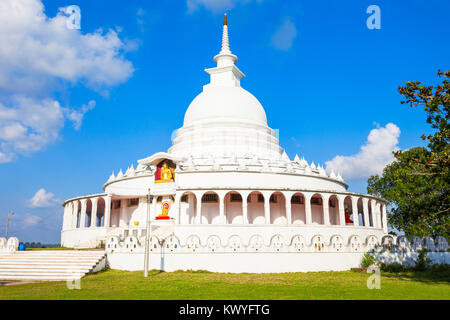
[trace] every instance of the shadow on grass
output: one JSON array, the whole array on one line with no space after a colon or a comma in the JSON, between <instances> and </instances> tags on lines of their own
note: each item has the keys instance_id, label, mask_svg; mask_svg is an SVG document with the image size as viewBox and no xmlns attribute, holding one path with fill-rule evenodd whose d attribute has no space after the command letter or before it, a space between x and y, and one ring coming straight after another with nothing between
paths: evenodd
<instances>
[{"instance_id":1,"label":"shadow on grass","mask_svg":"<svg viewBox=\"0 0 450 320\"><path fill-rule=\"evenodd\" d=\"M450 267L435 267L422 271L411 271L403 272L405 271L397 272L382 272L382 276L387 278L405 280L411 280L425 283L442 284L450 284Z\"/></svg>"}]
</instances>

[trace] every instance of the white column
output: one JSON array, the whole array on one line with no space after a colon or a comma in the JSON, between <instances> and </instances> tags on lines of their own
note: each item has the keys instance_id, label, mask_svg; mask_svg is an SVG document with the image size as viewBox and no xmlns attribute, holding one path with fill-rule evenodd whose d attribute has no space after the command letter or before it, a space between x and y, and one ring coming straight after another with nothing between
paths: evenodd
<instances>
[{"instance_id":1,"label":"white column","mask_svg":"<svg viewBox=\"0 0 450 320\"><path fill-rule=\"evenodd\" d=\"M109 228L110 226L111 205L111 200L112 200L110 195L104 197L105 205L104 213L104 217L103 221L104 223L104 227L105 227Z\"/></svg>"},{"instance_id":2,"label":"white column","mask_svg":"<svg viewBox=\"0 0 450 320\"><path fill-rule=\"evenodd\" d=\"M342 226L344 226L346 225L345 220L345 216L344 203L345 197L340 195L338 197L337 195L338 201L339 217L340 223L338 223Z\"/></svg>"},{"instance_id":3,"label":"white column","mask_svg":"<svg viewBox=\"0 0 450 320\"><path fill-rule=\"evenodd\" d=\"M82 199L81 202L81 217L80 228L85 228L86 219L86 209L87 199Z\"/></svg>"},{"instance_id":4,"label":"white column","mask_svg":"<svg viewBox=\"0 0 450 320\"><path fill-rule=\"evenodd\" d=\"M287 223L288 225L292 224L292 211L291 200L294 193L292 192L282 192L283 195L285 199L285 206Z\"/></svg>"},{"instance_id":5,"label":"white column","mask_svg":"<svg viewBox=\"0 0 450 320\"><path fill-rule=\"evenodd\" d=\"M371 200L371 205L372 219L373 227L376 228L377 228L377 220L376 205L374 200Z\"/></svg>"},{"instance_id":6,"label":"white column","mask_svg":"<svg viewBox=\"0 0 450 320\"><path fill-rule=\"evenodd\" d=\"M292 224L292 214L291 203L290 199L286 199L286 212L287 224Z\"/></svg>"},{"instance_id":7,"label":"white column","mask_svg":"<svg viewBox=\"0 0 450 320\"><path fill-rule=\"evenodd\" d=\"M305 193L304 195L305 199L305 211L306 221L306 225L311 225L312 223L311 203L311 199L313 194L309 193Z\"/></svg>"},{"instance_id":8,"label":"white column","mask_svg":"<svg viewBox=\"0 0 450 320\"><path fill-rule=\"evenodd\" d=\"M63 230L66 230L68 225L69 216L68 211L69 213L69 204L67 204L64 206L63 221Z\"/></svg>"},{"instance_id":9,"label":"white column","mask_svg":"<svg viewBox=\"0 0 450 320\"><path fill-rule=\"evenodd\" d=\"M359 219L357 203L358 199L357 197L353 197L353 196L351 197L352 201L352 206L353 222L354 226L359 226Z\"/></svg>"},{"instance_id":10,"label":"white column","mask_svg":"<svg viewBox=\"0 0 450 320\"><path fill-rule=\"evenodd\" d=\"M197 201L196 224L201 224L202 222L202 199L203 193L195 193L196 197L197 197Z\"/></svg>"},{"instance_id":11,"label":"white column","mask_svg":"<svg viewBox=\"0 0 450 320\"><path fill-rule=\"evenodd\" d=\"M75 228L77 227L78 213L78 201L75 201L75 203L72 208L73 208L72 215L72 228L76 229Z\"/></svg>"},{"instance_id":12,"label":"white column","mask_svg":"<svg viewBox=\"0 0 450 320\"><path fill-rule=\"evenodd\" d=\"M324 224L326 225L330 225L330 221L329 204L329 199L331 195L329 194L321 194L323 203L323 212Z\"/></svg>"},{"instance_id":13,"label":"white column","mask_svg":"<svg viewBox=\"0 0 450 320\"><path fill-rule=\"evenodd\" d=\"M240 192L242 199L242 204L243 220L243 224L247 224L249 223L248 218L248 206L247 199L250 193L251 192L245 191L241 192Z\"/></svg>"},{"instance_id":14,"label":"white column","mask_svg":"<svg viewBox=\"0 0 450 320\"><path fill-rule=\"evenodd\" d=\"M388 233L387 223L387 219L386 204L383 204L382 211L383 227L383 229L384 233Z\"/></svg>"},{"instance_id":15,"label":"white column","mask_svg":"<svg viewBox=\"0 0 450 320\"><path fill-rule=\"evenodd\" d=\"M152 203L151 212L151 220L154 220L155 219L157 215L156 210L157 212L157 204L158 196L154 195Z\"/></svg>"},{"instance_id":16,"label":"white column","mask_svg":"<svg viewBox=\"0 0 450 320\"><path fill-rule=\"evenodd\" d=\"M226 193L224 192L215 191L218 195L219 201L219 223L222 224L226 224L225 212L225 208L224 204Z\"/></svg>"},{"instance_id":17,"label":"white column","mask_svg":"<svg viewBox=\"0 0 450 320\"><path fill-rule=\"evenodd\" d=\"M224 219L225 218L225 214L224 205L225 197L220 197L219 200L219 217L220 215L221 219Z\"/></svg>"},{"instance_id":18,"label":"white column","mask_svg":"<svg viewBox=\"0 0 450 320\"><path fill-rule=\"evenodd\" d=\"M263 194L264 198L264 206L265 218L265 222L266 224L270 224L270 194Z\"/></svg>"},{"instance_id":19,"label":"white column","mask_svg":"<svg viewBox=\"0 0 450 320\"><path fill-rule=\"evenodd\" d=\"M363 211L364 221L365 227L370 227L369 215L368 208L368 203L369 199L365 198L362 198L363 204Z\"/></svg>"},{"instance_id":20,"label":"white column","mask_svg":"<svg viewBox=\"0 0 450 320\"><path fill-rule=\"evenodd\" d=\"M175 201L174 201L172 218L175 218L175 223L178 224L180 223L181 216L180 218L180 207L181 193L176 193L175 197Z\"/></svg>"},{"instance_id":21,"label":"white column","mask_svg":"<svg viewBox=\"0 0 450 320\"><path fill-rule=\"evenodd\" d=\"M247 214L248 209L248 205L246 199L244 201L244 198L242 202L243 218L243 224L248 224L248 212Z\"/></svg>"},{"instance_id":22,"label":"white column","mask_svg":"<svg viewBox=\"0 0 450 320\"><path fill-rule=\"evenodd\" d=\"M96 197L91 199L92 206L91 211L91 223L90 227L92 228L96 227L97 213L98 202L98 198Z\"/></svg>"},{"instance_id":23,"label":"white column","mask_svg":"<svg viewBox=\"0 0 450 320\"><path fill-rule=\"evenodd\" d=\"M378 201L377 206L377 210L378 222L378 226L381 230L382 227L383 229L382 220L381 205Z\"/></svg>"}]
</instances>

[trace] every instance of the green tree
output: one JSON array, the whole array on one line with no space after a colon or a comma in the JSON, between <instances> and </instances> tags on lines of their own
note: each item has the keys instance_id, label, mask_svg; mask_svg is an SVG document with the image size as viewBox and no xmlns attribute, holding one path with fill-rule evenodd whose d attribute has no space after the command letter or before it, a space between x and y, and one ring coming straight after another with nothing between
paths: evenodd
<instances>
[{"instance_id":1,"label":"green tree","mask_svg":"<svg viewBox=\"0 0 450 320\"><path fill-rule=\"evenodd\" d=\"M442 235L450 240L450 172L449 151L450 129L449 121L450 93L450 71L444 72L438 71L438 77L445 77L441 84L434 86L423 86L419 81L407 82L405 86L400 86L398 90L405 99L400 103L408 104L412 107L423 106L427 116L426 122L430 124L433 130L433 134L423 135L422 139L428 142L427 148L419 147L403 151L394 152L396 160L384 168L382 175L371 176L368 181L368 192L384 198L390 202L390 207L388 217L389 224L397 229L402 230L408 235L417 235L421 236L430 235Z\"/></svg>"}]
</instances>

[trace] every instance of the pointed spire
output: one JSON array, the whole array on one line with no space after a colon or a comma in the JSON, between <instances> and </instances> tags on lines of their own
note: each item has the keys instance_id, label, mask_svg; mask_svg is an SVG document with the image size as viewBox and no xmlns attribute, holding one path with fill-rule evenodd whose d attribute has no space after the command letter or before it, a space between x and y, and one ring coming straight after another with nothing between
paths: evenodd
<instances>
[{"instance_id":1,"label":"pointed spire","mask_svg":"<svg viewBox=\"0 0 450 320\"><path fill-rule=\"evenodd\" d=\"M228 27L227 16L225 12L224 19L223 28L222 43L222 47L220 52L219 55L226 54L231 54L231 51L229 46Z\"/></svg>"},{"instance_id":2,"label":"pointed spire","mask_svg":"<svg viewBox=\"0 0 450 320\"><path fill-rule=\"evenodd\" d=\"M217 66L222 66L233 65L237 60L237 56L233 55L230 49L229 43L228 28L228 24L226 12L224 16L223 28L222 41L222 45L220 53L214 57L214 61L219 65Z\"/></svg>"}]
</instances>

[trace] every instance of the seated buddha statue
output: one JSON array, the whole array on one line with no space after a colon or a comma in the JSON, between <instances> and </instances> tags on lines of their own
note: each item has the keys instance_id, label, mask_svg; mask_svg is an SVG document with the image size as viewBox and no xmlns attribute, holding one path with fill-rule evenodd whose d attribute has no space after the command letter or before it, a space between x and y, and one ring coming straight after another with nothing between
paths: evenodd
<instances>
[{"instance_id":1,"label":"seated buddha statue","mask_svg":"<svg viewBox=\"0 0 450 320\"><path fill-rule=\"evenodd\" d=\"M161 180L168 182L172 182L174 181L173 177L173 173L171 168L168 167L167 163L164 163L161 168Z\"/></svg>"}]
</instances>

